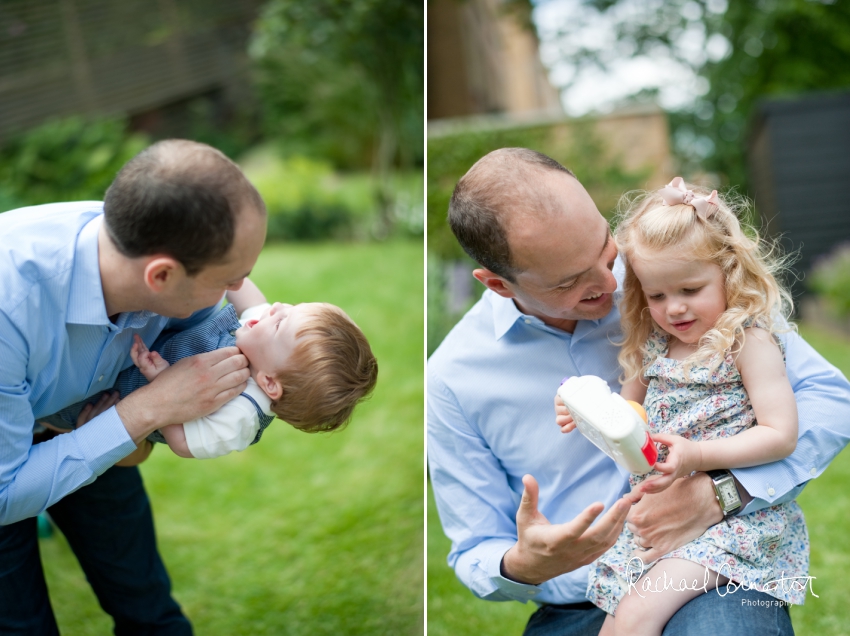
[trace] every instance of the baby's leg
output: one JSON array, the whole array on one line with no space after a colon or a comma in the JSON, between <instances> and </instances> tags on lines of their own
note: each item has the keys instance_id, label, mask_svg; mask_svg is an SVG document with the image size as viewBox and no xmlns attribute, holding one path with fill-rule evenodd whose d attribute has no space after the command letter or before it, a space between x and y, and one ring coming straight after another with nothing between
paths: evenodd
<instances>
[{"instance_id":1,"label":"baby's leg","mask_svg":"<svg viewBox=\"0 0 850 636\"><path fill-rule=\"evenodd\" d=\"M648 571L629 591L623 598L617 608L614 623L614 633L618 636L659 636L670 618L689 601L704 593L728 582L728 578L718 575L699 564L681 559L670 558L661 560Z\"/></svg>"}]
</instances>

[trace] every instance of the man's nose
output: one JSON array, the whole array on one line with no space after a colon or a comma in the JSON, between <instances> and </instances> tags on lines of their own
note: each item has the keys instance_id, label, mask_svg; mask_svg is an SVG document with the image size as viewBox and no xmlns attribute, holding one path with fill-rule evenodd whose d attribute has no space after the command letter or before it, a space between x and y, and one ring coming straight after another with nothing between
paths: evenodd
<instances>
[{"instance_id":1,"label":"man's nose","mask_svg":"<svg viewBox=\"0 0 850 636\"><path fill-rule=\"evenodd\" d=\"M617 285L616 279L612 271L606 266L596 268L596 274L594 284L598 287L597 291L604 293L612 293L616 291Z\"/></svg>"}]
</instances>

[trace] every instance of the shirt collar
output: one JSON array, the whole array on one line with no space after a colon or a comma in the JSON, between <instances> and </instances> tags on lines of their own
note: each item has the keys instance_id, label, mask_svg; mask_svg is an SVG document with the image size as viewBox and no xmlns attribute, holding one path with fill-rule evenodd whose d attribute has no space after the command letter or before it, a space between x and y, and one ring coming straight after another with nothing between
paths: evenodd
<instances>
[{"instance_id":1,"label":"shirt collar","mask_svg":"<svg viewBox=\"0 0 850 636\"><path fill-rule=\"evenodd\" d=\"M109 325L110 322L106 313L100 274L98 254L98 234L103 218L100 214L87 223L78 234L75 249L66 322L74 324L99 325Z\"/></svg>"},{"instance_id":2,"label":"shirt collar","mask_svg":"<svg viewBox=\"0 0 850 636\"><path fill-rule=\"evenodd\" d=\"M589 333L604 323L613 321L618 323L619 315L615 307L604 318L593 320L578 320L574 334L547 325L540 318L522 313L516 306L512 299L505 298L489 290L485 293L490 294L490 302L493 310L494 334L496 340L501 339L514 325L518 320L528 325L537 327L555 334L571 337L577 340ZM615 306L619 297L619 290L615 295Z\"/></svg>"},{"instance_id":3,"label":"shirt collar","mask_svg":"<svg viewBox=\"0 0 850 636\"><path fill-rule=\"evenodd\" d=\"M512 299L503 297L488 289L485 293L489 296L490 303L493 311L494 329L494 335L496 340L501 339L523 315L518 309Z\"/></svg>"}]
</instances>

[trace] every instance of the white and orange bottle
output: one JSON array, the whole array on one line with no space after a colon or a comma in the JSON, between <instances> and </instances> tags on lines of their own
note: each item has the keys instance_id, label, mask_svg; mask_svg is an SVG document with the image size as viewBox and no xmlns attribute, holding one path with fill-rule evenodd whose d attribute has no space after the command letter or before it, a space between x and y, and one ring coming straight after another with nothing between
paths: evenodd
<instances>
[{"instance_id":1,"label":"white and orange bottle","mask_svg":"<svg viewBox=\"0 0 850 636\"><path fill-rule=\"evenodd\" d=\"M572 416L579 431L601 450L631 473L641 475L650 472L658 457L657 448L650 438L645 411L641 405L624 399L618 394L611 391L607 383L597 376L588 375L571 377L564 380L558 390L558 394Z\"/></svg>"}]
</instances>

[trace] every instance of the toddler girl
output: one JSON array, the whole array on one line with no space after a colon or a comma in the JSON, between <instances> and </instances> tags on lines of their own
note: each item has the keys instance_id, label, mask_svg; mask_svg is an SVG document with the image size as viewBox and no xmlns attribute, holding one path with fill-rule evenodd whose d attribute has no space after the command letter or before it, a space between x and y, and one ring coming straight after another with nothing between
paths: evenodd
<instances>
[{"instance_id":1,"label":"toddler girl","mask_svg":"<svg viewBox=\"0 0 850 636\"><path fill-rule=\"evenodd\" d=\"M785 373L783 352L774 332L787 328L781 312L790 310L790 296L774 280L770 259L758 239L745 235L731 203L698 188L688 189L679 176L663 189L640 196L623 216L615 236L626 266L621 312L624 340L619 358L626 379L620 395L645 405L654 440L663 444L654 476L632 476L631 482L645 492L656 493L695 471L751 466L779 460L793 453L797 438L797 415L793 392ZM616 544L592 566L587 597L609 614L600 634L660 634L671 616L690 600L730 581L762 591L786 603L804 603L809 547L803 515L795 501L739 516L731 515L688 544L653 563L640 563L641 547L626 526ZM559 407L561 430L573 429Z\"/></svg>"}]
</instances>

